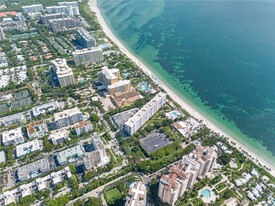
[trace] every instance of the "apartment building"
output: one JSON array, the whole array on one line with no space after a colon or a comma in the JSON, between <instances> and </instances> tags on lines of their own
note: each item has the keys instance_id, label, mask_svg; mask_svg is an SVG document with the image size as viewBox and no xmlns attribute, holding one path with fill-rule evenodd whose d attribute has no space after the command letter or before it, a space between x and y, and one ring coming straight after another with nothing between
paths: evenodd
<instances>
[{"instance_id":1,"label":"apartment building","mask_svg":"<svg viewBox=\"0 0 275 206\"><path fill-rule=\"evenodd\" d=\"M212 170L216 162L217 158L217 153L214 151L209 147L197 146L193 153L192 155L191 153L191 157L195 159L196 161L200 163L200 168L198 174L198 176L203 176L205 175Z\"/></svg>"},{"instance_id":2,"label":"apartment building","mask_svg":"<svg viewBox=\"0 0 275 206\"><path fill-rule=\"evenodd\" d=\"M40 105L37 106L32 108L32 114L34 117L38 116L42 114L44 114L60 109L60 106L58 102L56 101L52 101L54 102L51 102Z\"/></svg>"},{"instance_id":3,"label":"apartment building","mask_svg":"<svg viewBox=\"0 0 275 206\"><path fill-rule=\"evenodd\" d=\"M57 6L50 6L46 7L47 13L51 14L56 13L62 13L67 14L72 16L79 15L80 15L78 4L76 1L72 1L74 2L59 2Z\"/></svg>"},{"instance_id":4,"label":"apartment building","mask_svg":"<svg viewBox=\"0 0 275 206\"><path fill-rule=\"evenodd\" d=\"M101 81L107 88L110 84L111 85L121 80L121 77L119 69L108 69L108 67L103 67L101 72L98 73L98 77L99 81Z\"/></svg>"},{"instance_id":5,"label":"apartment building","mask_svg":"<svg viewBox=\"0 0 275 206\"><path fill-rule=\"evenodd\" d=\"M48 130L47 125L43 120L39 120L41 121L32 122L26 125L27 134L29 138L30 139L42 137L48 133Z\"/></svg>"},{"instance_id":6,"label":"apartment building","mask_svg":"<svg viewBox=\"0 0 275 206\"><path fill-rule=\"evenodd\" d=\"M10 145L14 145L19 144L24 142L23 132L22 131L20 127L18 128L3 132L2 135L2 141L3 145L7 146Z\"/></svg>"},{"instance_id":7,"label":"apartment building","mask_svg":"<svg viewBox=\"0 0 275 206\"><path fill-rule=\"evenodd\" d=\"M146 206L147 200L147 190L145 185L141 182L133 182L135 183L131 184L127 195L126 200L125 206Z\"/></svg>"},{"instance_id":8,"label":"apartment building","mask_svg":"<svg viewBox=\"0 0 275 206\"><path fill-rule=\"evenodd\" d=\"M82 121L78 123L74 126L74 130L77 135L78 136L79 136L85 133L89 132L93 130L93 124L89 121Z\"/></svg>"},{"instance_id":9,"label":"apartment building","mask_svg":"<svg viewBox=\"0 0 275 206\"><path fill-rule=\"evenodd\" d=\"M73 52L73 58L76 65L87 65L102 61L103 59L103 52L101 48L97 47L92 47L94 48L86 48L81 50L77 50Z\"/></svg>"},{"instance_id":10,"label":"apartment building","mask_svg":"<svg viewBox=\"0 0 275 206\"><path fill-rule=\"evenodd\" d=\"M75 108L65 110L61 112L55 113L54 116L54 122L51 123L52 129L59 129L66 126L72 125L75 123L79 122L83 120L83 116L81 110L80 112L79 108L75 107Z\"/></svg>"},{"instance_id":11,"label":"apartment building","mask_svg":"<svg viewBox=\"0 0 275 206\"><path fill-rule=\"evenodd\" d=\"M166 94L162 92L160 92L151 100L145 105L134 115L126 122L124 126L124 130L128 135L132 135L137 131L154 115L164 104L166 100Z\"/></svg>"},{"instance_id":12,"label":"apartment building","mask_svg":"<svg viewBox=\"0 0 275 206\"><path fill-rule=\"evenodd\" d=\"M85 28L81 27L81 28L77 30L77 38L80 45L84 48L91 48L96 47L96 42L92 33L93 32L88 32Z\"/></svg>"},{"instance_id":13,"label":"apartment building","mask_svg":"<svg viewBox=\"0 0 275 206\"><path fill-rule=\"evenodd\" d=\"M67 65L67 63L66 59L63 59L59 58L52 61L52 66L51 66L54 73L58 80L60 87L64 87L70 85L75 84L75 80L74 75L71 68Z\"/></svg>"},{"instance_id":14,"label":"apartment building","mask_svg":"<svg viewBox=\"0 0 275 206\"><path fill-rule=\"evenodd\" d=\"M37 139L34 140L23 144L21 144L16 146L16 155L17 157L21 157L27 155L36 151L40 151L43 150L43 145L42 141L40 141Z\"/></svg>"},{"instance_id":15,"label":"apartment building","mask_svg":"<svg viewBox=\"0 0 275 206\"><path fill-rule=\"evenodd\" d=\"M2 117L0 119L0 126L2 126L7 127L17 123L24 123L26 120L25 114L22 112L14 114L8 116Z\"/></svg>"},{"instance_id":16,"label":"apartment building","mask_svg":"<svg viewBox=\"0 0 275 206\"><path fill-rule=\"evenodd\" d=\"M67 130L60 130L56 132L53 132L53 133L49 135L49 140L51 140L54 145L56 145L60 144L65 141L65 140L69 138L69 133L71 133Z\"/></svg>"},{"instance_id":17,"label":"apartment building","mask_svg":"<svg viewBox=\"0 0 275 206\"><path fill-rule=\"evenodd\" d=\"M202 176L206 174L211 171L216 161L217 155L215 152L208 147L197 146L195 150L187 156L183 156L181 161L171 167L169 173L162 176L159 183L158 195L163 202L168 204L173 205L179 197L182 197L187 189L192 189L195 183L198 176Z\"/></svg>"},{"instance_id":18,"label":"apartment building","mask_svg":"<svg viewBox=\"0 0 275 206\"><path fill-rule=\"evenodd\" d=\"M105 149L102 144L102 143L93 139L92 140L92 144L94 148L94 150L93 151L88 153L87 156L84 157L84 165L86 170L90 170L91 169L95 166L99 164L105 159L106 159L107 155Z\"/></svg>"},{"instance_id":19,"label":"apartment building","mask_svg":"<svg viewBox=\"0 0 275 206\"><path fill-rule=\"evenodd\" d=\"M47 158L43 158L43 159L38 160L28 164L18 167L17 172L17 177L19 181L22 181L37 177L43 173L50 171L50 164L48 159Z\"/></svg>"},{"instance_id":20,"label":"apartment building","mask_svg":"<svg viewBox=\"0 0 275 206\"><path fill-rule=\"evenodd\" d=\"M64 17L56 19L51 19L48 21L50 29L54 32L60 32L65 30L77 28L81 26L82 26L82 22L77 18L69 16L68 17Z\"/></svg>"},{"instance_id":21,"label":"apartment building","mask_svg":"<svg viewBox=\"0 0 275 206\"><path fill-rule=\"evenodd\" d=\"M130 80L122 80L120 81L115 83L108 86L107 89L109 94L112 95L119 92L124 92L132 90L132 88Z\"/></svg>"},{"instance_id":22,"label":"apartment building","mask_svg":"<svg viewBox=\"0 0 275 206\"><path fill-rule=\"evenodd\" d=\"M31 4L33 5L22 6L22 9L24 14L33 13L42 12L44 11L43 6L42 4Z\"/></svg>"}]
</instances>

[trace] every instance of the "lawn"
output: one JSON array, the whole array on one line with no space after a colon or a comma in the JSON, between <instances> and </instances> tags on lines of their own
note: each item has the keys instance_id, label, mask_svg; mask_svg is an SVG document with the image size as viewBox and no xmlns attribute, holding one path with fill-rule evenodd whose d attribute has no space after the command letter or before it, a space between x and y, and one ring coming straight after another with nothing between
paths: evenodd
<instances>
[{"instance_id":1,"label":"lawn","mask_svg":"<svg viewBox=\"0 0 275 206\"><path fill-rule=\"evenodd\" d=\"M216 190L219 192L225 188L226 186L224 182L221 183L216 186Z\"/></svg>"},{"instance_id":2,"label":"lawn","mask_svg":"<svg viewBox=\"0 0 275 206\"><path fill-rule=\"evenodd\" d=\"M105 198L108 204L112 204L113 203L117 200L121 198L122 194L121 193L117 188L114 188L110 190L105 193Z\"/></svg>"}]
</instances>

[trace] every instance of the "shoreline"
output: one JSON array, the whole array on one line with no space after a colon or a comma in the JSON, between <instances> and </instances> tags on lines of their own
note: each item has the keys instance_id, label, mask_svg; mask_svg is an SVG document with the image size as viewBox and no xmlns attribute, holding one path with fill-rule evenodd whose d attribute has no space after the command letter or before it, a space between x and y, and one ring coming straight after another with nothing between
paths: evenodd
<instances>
[{"instance_id":1,"label":"shoreline","mask_svg":"<svg viewBox=\"0 0 275 206\"><path fill-rule=\"evenodd\" d=\"M102 14L97 4L97 0L89 0L88 4L91 10L96 14L98 21L102 28L105 34L111 39L113 43L117 45L121 51L123 53L134 62L138 65L139 68L155 82L166 91L167 94L185 110L191 115L197 119L201 120L208 128L217 133L228 138L229 139L228 143L232 142L236 145L232 145L244 154L243 150L249 155L245 155L258 165L260 164L271 169L267 171L271 174L271 175L275 177L275 167L273 166L263 158L256 154L238 141L238 140L225 132L217 126L213 124L211 120L208 119L191 106L182 98L177 94L168 86L163 83L159 79L149 67L144 64L141 60L130 51L126 47L116 36L109 27ZM254 159L259 161L252 160Z\"/></svg>"}]
</instances>

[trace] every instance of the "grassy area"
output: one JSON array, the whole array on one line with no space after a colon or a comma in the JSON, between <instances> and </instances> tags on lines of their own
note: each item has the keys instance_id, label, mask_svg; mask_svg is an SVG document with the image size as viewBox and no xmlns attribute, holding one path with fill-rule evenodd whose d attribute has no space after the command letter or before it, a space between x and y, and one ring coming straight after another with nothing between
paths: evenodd
<instances>
[{"instance_id":1,"label":"grassy area","mask_svg":"<svg viewBox=\"0 0 275 206\"><path fill-rule=\"evenodd\" d=\"M105 193L105 198L108 204L112 204L113 203L117 200L121 198L122 196L121 192L116 188L114 188L110 190Z\"/></svg>"},{"instance_id":2,"label":"grassy area","mask_svg":"<svg viewBox=\"0 0 275 206\"><path fill-rule=\"evenodd\" d=\"M216 186L216 190L219 192L225 188L226 187L225 183L221 183Z\"/></svg>"}]
</instances>

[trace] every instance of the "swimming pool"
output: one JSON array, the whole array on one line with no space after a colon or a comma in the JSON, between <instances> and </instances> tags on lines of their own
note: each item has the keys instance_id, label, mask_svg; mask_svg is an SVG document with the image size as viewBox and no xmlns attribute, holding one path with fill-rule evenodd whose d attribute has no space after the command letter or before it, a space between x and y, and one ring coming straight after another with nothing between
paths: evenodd
<instances>
[{"instance_id":1,"label":"swimming pool","mask_svg":"<svg viewBox=\"0 0 275 206\"><path fill-rule=\"evenodd\" d=\"M140 87L141 91L146 92L147 92L151 89L150 88L145 82L141 82L140 85Z\"/></svg>"},{"instance_id":2,"label":"swimming pool","mask_svg":"<svg viewBox=\"0 0 275 206\"><path fill-rule=\"evenodd\" d=\"M171 114L175 119L178 118L178 113L175 111L174 110Z\"/></svg>"},{"instance_id":3,"label":"swimming pool","mask_svg":"<svg viewBox=\"0 0 275 206\"><path fill-rule=\"evenodd\" d=\"M205 198L210 198L211 197L211 193L209 189L205 189L201 191L201 196Z\"/></svg>"}]
</instances>

